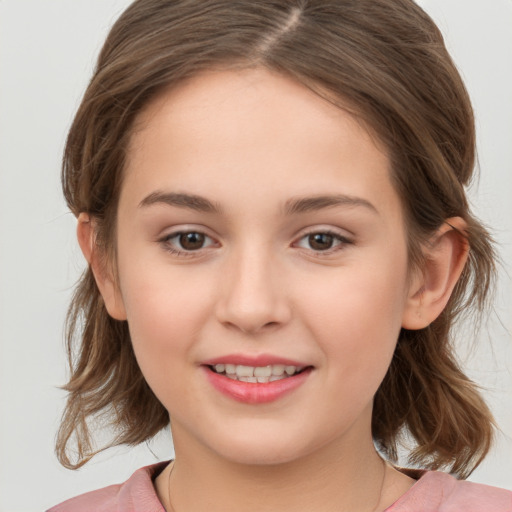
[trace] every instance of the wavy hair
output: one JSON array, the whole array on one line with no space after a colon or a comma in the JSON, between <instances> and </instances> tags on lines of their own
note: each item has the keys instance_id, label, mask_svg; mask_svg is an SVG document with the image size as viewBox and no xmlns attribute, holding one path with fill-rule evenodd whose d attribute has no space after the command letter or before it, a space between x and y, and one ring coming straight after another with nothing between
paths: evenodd
<instances>
[{"instance_id":1,"label":"wavy hair","mask_svg":"<svg viewBox=\"0 0 512 512\"><path fill-rule=\"evenodd\" d=\"M463 373L455 357L451 336L456 319L463 313L484 312L495 273L495 254L489 233L471 213L465 192L473 174L475 159L475 130L471 104L462 80L445 47L441 33L429 16L411 0L137 0L128 7L111 29L69 133L63 158L62 185L67 204L75 215L85 211L95 219L97 244L102 253L115 259L116 214L128 143L137 117L156 94L208 69L263 67L284 74L359 117L389 151L393 183L400 196L405 214L411 266L421 264L421 246L449 217L460 216L467 222L466 238L470 248L469 259L445 310L429 327L416 331L402 329L391 366L375 396L372 429L375 444L392 461L396 460L399 443L405 434L414 441L410 462L429 469L445 468L465 478L482 460L492 444L493 419L475 384ZM135 360L127 323L114 320L108 314L89 267L78 283L67 316L67 343L71 377L65 388L69 394L55 446L60 462L68 468L78 468L103 448L122 443L137 444L149 439L169 423L168 413L149 388ZM98 450L93 440L92 421L112 426L113 440Z\"/></svg>"}]
</instances>

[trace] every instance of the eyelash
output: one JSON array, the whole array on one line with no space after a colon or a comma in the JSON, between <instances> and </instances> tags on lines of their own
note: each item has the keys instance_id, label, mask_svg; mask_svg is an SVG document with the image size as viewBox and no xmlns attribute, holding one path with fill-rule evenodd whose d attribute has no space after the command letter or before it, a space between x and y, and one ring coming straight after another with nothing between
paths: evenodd
<instances>
[{"instance_id":1,"label":"eyelash","mask_svg":"<svg viewBox=\"0 0 512 512\"><path fill-rule=\"evenodd\" d=\"M319 230L315 231L311 231L302 235L298 240L299 242L313 235L325 235L333 237L335 244L329 249L323 250L305 249L313 252L316 256L323 257L327 257L338 251L343 250L346 245L352 245L354 244L353 240L334 231L330 230ZM192 234L200 235L205 237L205 239L214 240L204 233L198 230L184 230L171 233L165 236L161 239L159 241L167 252L179 257L195 257L204 247L202 247L196 250L184 250L174 248L171 244L171 240L175 239L183 235ZM297 241L294 245L298 243Z\"/></svg>"},{"instance_id":2,"label":"eyelash","mask_svg":"<svg viewBox=\"0 0 512 512\"><path fill-rule=\"evenodd\" d=\"M196 250L186 250L178 249L174 248L171 244L171 240L179 237L183 235L192 234L203 235L205 239L214 240L204 233L198 230L184 230L171 233L163 237L160 241L166 251L176 256L181 257L195 257L200 250L205 248L203 247Z\"/></svg>"},{"instance_id":3,"label":"eyelash","mask_svg":"<svg viewBox=\"0 0 512 512\"><path fill-rule=\"evenodd\" d=\"M349 238L338 233L334 231L326 229L328 230L316 230L306 233L299 238L299 242L312 236L313 235L323 235L332 236L334 245L328 249L323 250L305 249L314 252L316 257L327 257L337 252L345 249L347 245L353 245L354 241ZM297 243L293 244L296 245Z\"/></svg>"}]
</instances>

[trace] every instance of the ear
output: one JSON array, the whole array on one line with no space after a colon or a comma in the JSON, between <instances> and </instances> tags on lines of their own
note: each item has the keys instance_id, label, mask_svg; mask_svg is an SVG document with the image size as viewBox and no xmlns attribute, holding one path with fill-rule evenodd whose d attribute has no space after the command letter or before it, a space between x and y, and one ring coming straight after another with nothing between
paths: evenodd
<instances>
[{"instance_id":1,"label":"ear","mask_svg":"<svg viewBox=\"0 0 512 512\"><path fill-rule=\"evenodd\" d=\"M102 254L96 243L96 233L94 221L88 214L83 212L78 216L77 235L78 241L83 254L89 264L94 276L96 283L101 294L108 312L111 317L117 320L126 320L126 312L120 291L114 278L111 270L108 269Z\"/></svg>"},{"instance_id":2,"label":"ear","mask_svg":"<svg viewBox=\"0 0 512 512\"><path fill-rule=\"evenodd\" d=\"M466 225L465 221L459 217L455 217L446 220L444 224L429 241L423 249L425 262L424 267L418 270L412 281L402 320L402 328L416 330L424 328L431 324L443 311L462 272L469 254L469 246L464 236Z\"/></svg>"}]
</instances>

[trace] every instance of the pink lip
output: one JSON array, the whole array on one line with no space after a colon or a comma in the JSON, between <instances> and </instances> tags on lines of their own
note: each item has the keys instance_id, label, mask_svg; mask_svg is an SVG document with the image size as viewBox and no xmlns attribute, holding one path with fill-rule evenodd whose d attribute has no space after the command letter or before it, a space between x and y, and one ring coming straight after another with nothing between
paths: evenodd
<instances>
[{"instance_id":1,"label":"pink lip","mask_svg":"<svg viewBox=\"0 0 512 512\"><path fill-rule=\"evenodd\" d=\"M242 403L251 404L262 404L275 401L288 394L302 385L307 379L312 371L312 367L307 368L303 371L293 376L266 383L250 383L231 379L222 374L218 374L212 370L207 366L203 366L206 377L210 383L214 388L230 398Z\"/></svg>"},{"instance_id":2,"label":"pink lip","mask_svg":"<svg viewBox=\"0 0 512 512\"><path fill-rule=\"evenodd\" d=\"M228 355L214 358L202 362L203 365L212 366L219 364L229 364L251 366L261 366L276 365L280 364L285 366L306 367L311 365L269 354L263 354L252 356L253 355L231 354Z\"/></svg>"}]
</instances>

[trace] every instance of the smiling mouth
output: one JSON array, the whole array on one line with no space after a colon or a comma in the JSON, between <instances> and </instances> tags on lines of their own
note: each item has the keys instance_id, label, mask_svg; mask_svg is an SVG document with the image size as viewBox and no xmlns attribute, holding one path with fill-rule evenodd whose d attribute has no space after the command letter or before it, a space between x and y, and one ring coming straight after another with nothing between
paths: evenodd
<instances>
[{"instance_id":1,"label":"smiling mouth","mask_svg":"<svg viewBox=\"0 0 512 512\"><path fill-rule=\"evenodd\" d=\"M252 383L268 383L289 378L301 373L306 369L306 367L290 366L278 364L263 366L252 366L228 364L216 364L208 366L210 370L218 374L237 381Z\"/></svg>"}]
</instances>

